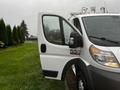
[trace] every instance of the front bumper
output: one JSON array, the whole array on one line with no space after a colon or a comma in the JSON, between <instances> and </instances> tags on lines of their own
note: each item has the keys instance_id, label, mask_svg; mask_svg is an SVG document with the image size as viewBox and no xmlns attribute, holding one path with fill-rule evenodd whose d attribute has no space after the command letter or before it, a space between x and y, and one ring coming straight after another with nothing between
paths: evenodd
<instances>
[{"instance_id":1,"label":"front bumper","mask_svg":"<svg viewBox=\"0 0 120 90\"><path fill-rule=\"evenodd\" d=\"M116 73L103 70L95 68L96 67L90 66L89 67L89 74L91 78L91 82L93 86L94 90L120 90L120 73Z\"/></svg>"}]
</instances>

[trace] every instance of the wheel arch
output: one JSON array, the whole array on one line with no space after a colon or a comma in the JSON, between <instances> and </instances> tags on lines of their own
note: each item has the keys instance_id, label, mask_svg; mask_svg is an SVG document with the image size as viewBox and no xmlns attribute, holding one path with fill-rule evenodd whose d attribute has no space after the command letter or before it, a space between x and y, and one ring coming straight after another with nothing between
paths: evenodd
<instances>
[{"instance_id":1,"label":"wheel arch","mask_svg":"<svg viewBox=\"0 0 120 90\"><path fill-rule=\"evenodd\" d=\"M61 78L61 80L65 80L66 73L69 68L74 64L79 66L79 71L82 72L87 81L89 85L88 88L89 86L90 90L94 90L93 87L93 83L89 69L89 65L85 65L87 64L82 60L80 58L77 58L73 59L66 63L66 65L64 66Z\"/></svg>"},{"instance_id":2,"label":"wheel arch","mask_svg":"<svg viewBox=\"0 0 120 90\"><path fill-rule=\"evenodd\" d=\"M76 59L73 59L66 63L66 64L63 69L61 79L62 80L66 79L65 78L66 73L69 68L74 64L79 64L79 65L83 67L81 68L86 68L86 64L79 58L74 58Z\"/></svg>"}]
</instances>

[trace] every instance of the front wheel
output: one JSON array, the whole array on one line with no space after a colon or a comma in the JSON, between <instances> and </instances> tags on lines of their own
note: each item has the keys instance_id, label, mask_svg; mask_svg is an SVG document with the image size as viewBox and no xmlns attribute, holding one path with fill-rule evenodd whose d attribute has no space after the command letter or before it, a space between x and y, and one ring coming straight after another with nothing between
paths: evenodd
<instances>
[{"instance_id":1,"label":"front wheel","mask_svg":"<svg viewBox=\"0 0 120 90\"><path fill-rule=\"evenodd\" d=\"M87 83L83 75L81 74L77 76L77 86L78 90L88 90Z\"/></svg>"},{"instance_id":2,"label":"front wheel","mask_svg":"<svg viewBox=\"0 0 120 90\"><path fill-rule=\"evenodd\" d=\"M73 66L71 67L70 67L66 73L65 82L65 90L88 90L87 84L85 79L82 73L78 72L76 74L76 70L74 66Z\"/></svg>"}]
</instances>

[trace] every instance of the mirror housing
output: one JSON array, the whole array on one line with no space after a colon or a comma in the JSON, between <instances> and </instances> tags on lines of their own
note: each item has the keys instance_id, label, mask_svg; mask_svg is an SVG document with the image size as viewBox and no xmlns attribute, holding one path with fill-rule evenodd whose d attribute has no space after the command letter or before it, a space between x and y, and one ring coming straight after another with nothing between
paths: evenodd
<instances>
[{"instance_id":1,"label":"mirror housing","mask_svg":"<svg viewBox=\"0 0 120 90\"><path fill-rule=\"evenodd\" d=\"M83 40L81 35L80 35L76 32L72 32L70 36L69 43L69 47L72 48L83 47Z\"/></svg>"}]
</instances>

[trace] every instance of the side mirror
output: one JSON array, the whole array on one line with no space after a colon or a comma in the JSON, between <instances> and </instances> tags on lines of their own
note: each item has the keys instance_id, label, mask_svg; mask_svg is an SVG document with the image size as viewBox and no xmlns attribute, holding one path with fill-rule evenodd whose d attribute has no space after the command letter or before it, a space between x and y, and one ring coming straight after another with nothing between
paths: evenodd
<instances>
[{"instance_id":1,"label":"side mirror","mask_svg":"<svg viewBox=\"0 0 120 90\"><path fill-rule=\"evenodd\" d=\"M69 43L69 47L72 48L83 47L83 41L82 36L81 36L76 32L72 32L70 36Z\"/></svg>"}]
</instances>

